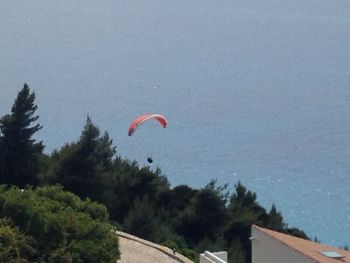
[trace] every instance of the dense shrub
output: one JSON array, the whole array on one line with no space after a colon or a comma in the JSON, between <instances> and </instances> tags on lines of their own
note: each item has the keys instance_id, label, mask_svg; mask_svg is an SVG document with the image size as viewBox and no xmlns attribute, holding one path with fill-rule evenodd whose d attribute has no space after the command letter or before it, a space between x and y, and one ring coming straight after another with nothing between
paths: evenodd
<instances>
[{"instance_id":1,"label":"dense shrub","mask_svg":"<svg viewBox=\"0 0 350 263\"><path fill-rule=\"evenodd\" d=\"M108 214L106 208L89 200L81 201L80 198L71 193L62 191L62 188L57 186L20 189L13 187L8 189L2 185L0 192L0 217L10 219L16 227L12 227L8 225L3 226L2 230L21 237L18 242L25 239L32 241L26 243L34 245L26 249L25 255L29 255L37 261L54 262L115 262L119 255L118 244L116 235L112 231L112 227L108 222Z\"/></svg>"}]
</instances>

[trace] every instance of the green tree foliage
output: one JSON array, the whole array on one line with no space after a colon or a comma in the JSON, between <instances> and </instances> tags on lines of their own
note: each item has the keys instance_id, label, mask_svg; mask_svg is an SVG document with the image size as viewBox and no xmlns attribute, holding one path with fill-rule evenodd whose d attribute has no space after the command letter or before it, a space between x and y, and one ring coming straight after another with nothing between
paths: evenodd
<instances>
[{"instance_id":1,"label":"green tree foliage","mask_svg":"<svg viewBox=\"0 0 350 263\"><path fill-rule=\"evenodd\" d=\"M112 171L113 157L117 151L112 145L112 141L106 132L102 137L98 128L94 125L88 116L86 123L78 142L70 144L66 144L60 151L54 153L52 157L55 165L54 176L57 182L63 185L66 190L73 192L82 198L90 197L95 200L99 200L101 193L104 189L104 181Z\"/></svg>"},{"instance_id":2,"label":"green tree foliage","mask_svg":"<svg viewBox=\"0 0 350 263\"><path fill-rule=\"evenodd\" d=\"M304 231L301 230L297 228L287 228L279 230L280 231L285 233L291 235L305 239L309 240L309 238ZM277 230L279 229L275 229Z\"/></svg>"},{"instance_id":3,"label":"green tree foliage","mask_svg":"<svg viewBox=\"0 0 350 263\"><path fill-rule=\"evenodd\" d=\"M191 204L193 198L198 191L186 185L179 185L170 190L164 191L160 198L162 202L162 207L167 211L169 220L173 226L177 227L177 230L181 230L179 228L183 223L183 216L187 213L186 211Z\"/></svg>"},{"instance_id":4,"label":"green tree foliage","mask_svg":"<svg viewBox=\"0 0 350 263\"><path fill-rule=\"evenodd\" d=\"M19 242L24 239L29 240L27 249L30 256L35 257L33 261L54 262L114 262L119 256L118 244L116 235L111 231L112 227L108 222L108 214L106 208L90 201L82 201L76 196L68 192L64 192L60 187L55 186L53 187L40 187L36 189L27 188L22 191L14 187L7 190L3 187L0 190L0 218L10 218L18 228L7 228L19 236ZM34 252L30 254L31 242Z\"/></svg>"},{"instance_id":5,"label":"green tree foliage","mask_svg":"<svg viewBox=\"0 0 350 263\"><path fill-rule=\"evenodd\" d=\"M229 256L228 254L229 260L227 261L231 262L238 263L246 263L246 256L245 252L249 252L247 251L245 251L240 242L239 239L235 239L232 243L230 248L229 249Z\"/></svg>"},{"instance_id":6,"label":"green tree foliage","mask_svg":"<svg viewBox=\"0 0 350 263\"><path fill-rule=\"evenodd\" d=\"M277 209L275 205L273 204L267 216L268 221L267 219L264 227L268 227L269 229L276 230L280 230L284 228L285 227L285 223L283 222L283 218L281 213L277 211Z\"/></svg>"},{"instance_id":7,"label":"green tree foliage","mask_svg":"<svg viewBox=\"0 0 350 263\"><path fill-rule=\"evenodd\" d=\"M10 219L0 219L0 262L7 262L11 263L18 262L29 262L33 261L38 257L37 244L36 240L20 231L18 227L14 226Z\"/></svg>"},{"instance_id":8,"label":"green tree foliage","mask_svg":"<svg viewBox=\"0 0 350 263\"><path fill-rule=\"evenodd\" d=\"M162 231L161 225L162 223L157 214L156 210L154 206L147 197L143 197L145 198L135 200L131 209L130 208L128 214L126 217L123 224L123 230L129 233L137 236L143 238L159 242L161 238L159 237L162 235Z\"/></svg>"},{"instance_id":9,"label":"green tree foliage","mask_svg":"<svg viewBox=\"0 0 350 263\"><path fill-rule=\"evenodd\" d=\"M0 119L0 128L1 132L0 143L0 182L2 183L16 185L22 187L28 184L33 185L37 185L38 181L37 177L40 167L40 159L44 147L42 142L37 142L33 139L33 135L43 127L39 124L33 124L38 120L39 116L35 114L37 107L34 102L35 100L35 96L34 92L30 92L29 86L25 84L22 90L19 92L11 110L11 113L4 116Z\"/></svg>"},{"instance_id":10,"label":"green tree foliage","mask_svg":"<svg viewBox=\"0 0 350 263\"><path fill-rule=\"evenodd\" d=\"M161 196L169 190L169 183L166 177L161 175L160 169L152 171L147 167L139 167L136 162L123 161L120 157L117 157L114 164L114 172L105 185L105 191L102 200L110 210L113 218L122 223L132 207L136 199L141 200L146 197L155 207L159 207L162 202Z\"/></svg>"},{"instance_id":11,"label":"green tree foliage","mask_svg":"<svg viewBox=\"0 0 350 263\"><path fill-rule=\"evenodd\" d=\"M242 182L238 182L235 186L235 193L232 194L230 198L230 203L228 208L232 215L239 215L244 211L250 212L253 213L256 209L257 211L259 206L256 200L257 197L255 193L247 190L241 183Z\"/></svg>"},{"instance_id":12,"label":"green tree foliage","mask_svg":"<svg viewBox=\"0 0 350 263\"><path fill-rule=\"evenodd\" d=\"M215 240L227 222L228 218L228 214L225 205L225 201L219 193L222 193L216 191L215 187L209 184L209 185L197 192L192 199L190 205L184 210L180 219L180 223L177 228L179 232L187 235L187 241L191 244L195 244L207 237L212 240Z\"/></svg>"}]
</instances>

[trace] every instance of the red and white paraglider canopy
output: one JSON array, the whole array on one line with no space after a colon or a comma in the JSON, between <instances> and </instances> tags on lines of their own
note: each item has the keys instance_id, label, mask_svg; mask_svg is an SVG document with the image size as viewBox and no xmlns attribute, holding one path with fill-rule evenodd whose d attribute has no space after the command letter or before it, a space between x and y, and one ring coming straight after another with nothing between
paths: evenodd
<instances>
[{"instance_id":1,"label":"red and white paraglider canopy","mask_svg":"<svg viewBox=\"0 0 350 263\"><path fill-rule=\"evenodd\" d=\"M149 120L154 119L158 121L163 128L166 128L168 123L167 119L162 115L158 114L145 114L136 118L131 124L128 129L128 134L129 136L133 135L137 128L143 123Z\"/></svg>"}]
</instances>

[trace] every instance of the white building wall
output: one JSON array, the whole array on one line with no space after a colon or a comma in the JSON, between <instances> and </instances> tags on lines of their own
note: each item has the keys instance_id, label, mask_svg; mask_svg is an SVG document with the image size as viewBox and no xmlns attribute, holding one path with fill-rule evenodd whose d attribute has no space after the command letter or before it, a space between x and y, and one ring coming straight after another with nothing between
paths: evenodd
<instances>
[{"instance_id":1,"label":"white building wall","mask_svg":"<svg viewBox=\"0 0 350 263\"><path fill-rule=\"evenodd\" d=\"M228 258L227 251L222 251L218 252L213 252L213 254L221 259L227 263L228 263Z\"/></svg>"},{"instance_id":2,"label":"white building wall","mask_svg":"<svg viewBox=\"0 0 350 263\"><path fill-rule=\"evenodd\" d=\"M266 234L252 227L252 235L253 239L252 241L252 263L316 263L314 261L284 244L272 238Z\"/></svg>"},{"instance_id":3,"label":"white building wall","mask_svg":"<svg viewBox=\"0 0 350 263\"><path fill-rule=\"evenodd\" d=\"M200 254L200 263L228 263L227 258L227 253L226 251L218 252L214 252L212 253L208 251L203 252L205 253Z\"/></svg>"}]
</instances>

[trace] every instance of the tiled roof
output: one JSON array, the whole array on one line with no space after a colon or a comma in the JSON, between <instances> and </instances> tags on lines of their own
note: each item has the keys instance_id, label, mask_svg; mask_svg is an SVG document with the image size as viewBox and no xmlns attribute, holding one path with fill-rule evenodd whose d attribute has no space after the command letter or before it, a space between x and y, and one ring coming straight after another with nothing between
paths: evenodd
<instances>
[{"instance_id":1,"label":"tiled roof","mask_svg":"<svg viewBox=\"0 0 350 263\"><path fill-rule=\"evenodd\" d=\"M337 248L311 241L274 231L254 225L252 227L289 247L292 249L316 262L321 263L350 263L350 252ZM341 259L333 259L321 254L320 251L325 251L323 250L329 251L333 251L340 254L345 257Z\"/></svg>"}]
</instances>

